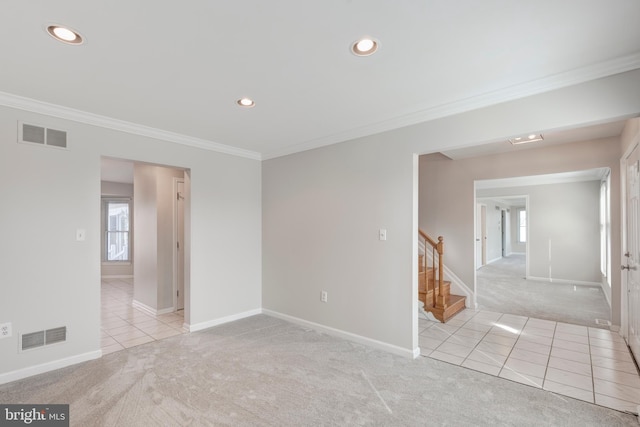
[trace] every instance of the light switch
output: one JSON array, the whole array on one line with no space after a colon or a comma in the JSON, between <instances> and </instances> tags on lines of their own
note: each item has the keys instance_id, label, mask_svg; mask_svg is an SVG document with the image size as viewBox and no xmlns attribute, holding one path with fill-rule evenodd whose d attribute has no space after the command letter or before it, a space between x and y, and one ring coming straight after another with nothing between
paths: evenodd
<instances>
[{"instance_id":1,"label":"light switch","mask_svg":"<svg viewBox=\"0 0 640 427\"><path fill-rule=\"evenodd\" d=\"M86 235L86 230L84 229L77 229L76 234L76 240L79 241L85 241Z\"/></svg>"},{"instance_id":2,"label":"light switch","mask_svg":"<svg viewBox=\"0 0 640 427\"><path fill-rule=\"evenodd\" d=\"M379 240L382 241L386 241L387 239L387 230L385 229L380 229L379 232Z\"/></svg>"}]
</instances>

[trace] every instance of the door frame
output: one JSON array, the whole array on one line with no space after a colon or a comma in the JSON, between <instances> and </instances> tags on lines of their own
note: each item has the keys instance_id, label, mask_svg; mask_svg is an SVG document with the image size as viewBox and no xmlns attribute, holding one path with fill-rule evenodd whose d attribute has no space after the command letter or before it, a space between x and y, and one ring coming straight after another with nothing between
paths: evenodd
<instances>
[{"instance_id":1,"label":"door frame","mask_svg":"<svg viewBox=\"0 0 640 427\"><path fill-rule=\"evenodd\" d=\"M486 204L480 202L476 202L476 206L474 218L474 248L475 270L477 270L485 265L486 265Z\"/></svg>"},{"instance_id":2,"label":"door frame","mask_svg":"<svg viewBox=\"0 0 640 427\"><path fill-rule=\"evenodd\" d=\"M506 245L507 247L507 237L508 231L506 226L507 220L507 209L501 207L500 212L500 220L501 242L501 256L503 257L507 256Z\"/></svg>"},{"instance_id":3,"label":"door frame","mask_svg":"<svg viewBox=\"0 0 640 427\"><path fill-rule=\"evenodd\" d=\"M480 232L481 244L481 258L482 266L487 265L487 240L488 236L487 229L487 205L481 202L480 206L481 210L480 211L480 224L481 228Z\"/></svg>"},{"instance_id":4,"label":"door frame","mask_svg":"<svg viewBox=\"0 0 640 427\"><path fill-rule=\"evenodd\" d=\"M177 291L179 290L178 283L178 258L180 253L182 253L183 260L183 274L186 261L185 252L185 247L186 247L183 236L183 239L181 251L179 251L177 246L178 242L178 212L179 206L177 198L178 190L178 184L182 183L184 192L185 179L174 177L173 180L173 194L177 196L173 198L173 278L173 303L174 311L178 311L178 299ZM182 293L183 303L183 307L179 309L184 309L185 301L185 289L186 283L183 275ZM185 220L184 209L184 201L183 203L183 220L182 231L184 236L184 222Z\"/></svg>"}]
</instances>

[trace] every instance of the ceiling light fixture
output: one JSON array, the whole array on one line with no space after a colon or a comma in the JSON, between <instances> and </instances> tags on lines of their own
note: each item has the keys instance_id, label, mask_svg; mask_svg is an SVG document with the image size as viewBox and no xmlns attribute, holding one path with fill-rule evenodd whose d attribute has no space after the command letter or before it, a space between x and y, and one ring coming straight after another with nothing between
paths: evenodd
<instances>
[{"instance_id":1,"label":"ceiling light fixture","mask_svg":"<svg viewBox=\"0 0 640 427\"><path fill-rule=\"evenodd\" d=\"M83 43L83 37L77 32L67 27L56 25L49 25L47 28L47 32L55 39L61 42L69 44L78 45Z\"/></svg>"},{"instance_id":2,"label":"ceiling light fixture","mask_svg":"<svg viewBox=\"0 0 640 427\"><path fill-rule=\"evenodd\" d=\"M237 104L241 106L241 107L250 108L255 106L255 102L252 99L244 97L237 101Z\"/></svg>"},{"instance_id":3,"label":"ceiling light fixture","mask_svg":"<svg viewBox=\"0 0 640 427\"><path fill-rule=\"evenodd\" d=\"M542 134L530 134L525 137L524 136L516 137L509 139L509 142L513 145L517 145L529 143L534 142L541 141L544 139Z\"/></svg>"},{"instance_id":4,"label":"ceiling light fixture","mask_svg":"<svg viewBox=\"0 0 640 427\"><path fill-rule=\"evenodd\" d=\"M377 41L371 38L363 38L353 43L352 47L352 51L355 55L360 56L367 56L371 55L377 51L379 45Z\"/></svg>"}]
</instances>

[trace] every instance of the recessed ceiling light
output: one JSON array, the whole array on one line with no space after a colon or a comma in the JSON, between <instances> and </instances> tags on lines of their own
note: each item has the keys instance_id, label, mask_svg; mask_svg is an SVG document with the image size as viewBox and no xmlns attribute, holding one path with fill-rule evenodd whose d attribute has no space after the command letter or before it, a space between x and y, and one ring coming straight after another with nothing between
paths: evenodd
<instances>
[{"instance_id":1,"label":"recessed ceiling light","mask_svg":"<svg viewBox=\"0 0 640 427\"><path fill-rule=\"evenodd\" d=\"M378 47L378 43L376 40L369 38L364 38L355 42L352 46L352 51L355 55L360 56L367 56L371 55L376 52Z\"/></svg>"},{"instance_id":2,"label":"recessed ceiling light","mask_svg":"<svg viewBox=\"0 0 640 427\"><path fill-rule=\"evenodd\" d=\"M47 32L55 39L64 43L77 45L83 43L83 37L77 32L67 27L56 25L49 25L47 28Z\"/></svg>"},{"instance_id":3,"label":"recessed ceiling light","mask_svg":"<svg viewBox=\"0 0 640 427\"><path fill-rule=\"evenodd\" d=\"M243 107L249 108L255 106L255 102L252 99L244 97L244 98L239 99L237 102L237 104Z\"/></svg>"},{"instance_id":4,"label":"recessed ceiling light","mask_svg":"<svg viewBox=\"0 0 640 427\"><path fill-rule=\"evenodd\" d=\"M512 145L516 145L529 143L534 142L541 141L544 139L542 134L530 134L526 136L528 137L522 137L522 136L509 139L509 141Z\"/></svg>"}]
</instances>

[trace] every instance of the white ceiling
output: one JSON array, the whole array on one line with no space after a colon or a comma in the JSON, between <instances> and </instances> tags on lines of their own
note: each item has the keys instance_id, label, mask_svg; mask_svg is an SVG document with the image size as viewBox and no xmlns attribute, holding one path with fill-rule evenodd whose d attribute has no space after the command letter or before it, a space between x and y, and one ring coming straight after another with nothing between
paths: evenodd
<instances>
[{"instance_id":1,"label":"white ceiling","mask_svg":"<svg viewBox=\"0 0 640 427\"><path fill-rule=\"evenodd\" d=\"M422 0L344 0L340 1L256 0L125 1L91 2L76 0L2 1L0 20L0 104L51 111L52 105L66 107L57 114L154 134L183 143L230 151L256 158L267 158L333 143L633 69L640 68L640 2L636 0L539 0L535 1L487 0L426 1ZM51 23L67 25L81 32L87 43L73 47L53 40L44 29ZM379 39L380 49L374 56L360 58L350 53L350 44L365 34ZM257 101L254 108L242 109L234 102L245 95Z\"/></svg>"}]
</instances>

